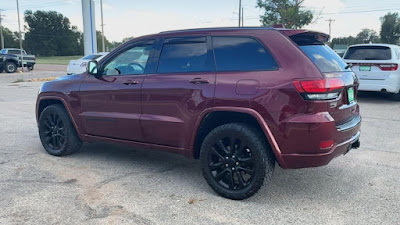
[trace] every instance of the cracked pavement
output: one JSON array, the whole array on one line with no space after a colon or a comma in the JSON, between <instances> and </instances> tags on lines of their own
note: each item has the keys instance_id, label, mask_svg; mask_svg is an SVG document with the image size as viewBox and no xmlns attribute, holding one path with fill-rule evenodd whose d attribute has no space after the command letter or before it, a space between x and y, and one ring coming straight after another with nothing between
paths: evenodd
<instances>
[{"instance_id":1,"label":"cracked pavement","mask_svg":"<svg viewBox=\"0 0 400 225\"><path fill-rule=\"evenodd\" d=\"M400 102L391 101L381 94L362 94L359 99L363 118L361 142L361 148L333 160L328 166L317 168L294 170L283 170L277 167L271 182L268 187L261 190L255 197L242 201L234 201L222 198L215 194L202 178L199 161L176 155L130 148L125 146L98 143L84 145L81 151L73 155L61 158L48 155L41 146L34 116L36 95L41 82L10 83L21 76L25 79L50 76L60 76L64 72L56 71L52 72L40 70L25 74L0 74L0 224L268 224L399 224L400 220L400 137Z\"/></svg>"}]
</instances>

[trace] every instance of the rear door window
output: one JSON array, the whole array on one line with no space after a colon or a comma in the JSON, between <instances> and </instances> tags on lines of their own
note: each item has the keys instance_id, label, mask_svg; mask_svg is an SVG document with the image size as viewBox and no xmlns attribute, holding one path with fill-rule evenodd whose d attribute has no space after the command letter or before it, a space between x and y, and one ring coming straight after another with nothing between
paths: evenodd
<instances>
[{"instance_id":1,"label":"rear door window","mask_svg":"<svg viewBox=\"0 0 400 225\"><path fill-rule=\"evenodd\" d=\"M10 50L9 49L8 54L21 54L21 51L19 50Z\"/></svg>"},{"instance_id":2,"label":"rear door window","mask_svg":"<svg viewBox=\"0 0 400 225\"><path fill-rule=\"evenodd\" d=\"M206 37L195 37L191 38L175 38L165 39L163 47L160 56L157 73L179 73L202 72L209 72L214 70L211 57L209 57Z\"/></svg>"},{"instance_id":3,"label":"rear door window","mask_svg":"<svg viewBox=\"0 0 400 225\"><path fill-rule=\"evenodd\" d=\"M263 47L259 42L254 39L246 37L212 37L217 71L261 71L276 70L278 69L278 65L268 50Z\"/></svg>"},{"instance_id":4,"label":"rear door window","mask_svg":"<svg viewBox=\"0 0 400 225\"><path fill-rule=\"evenodd\" d=\"M331 48L325 45L321 44L315 44L313 45L301 45L299 46L303 52L307 55L320 70L322 73L337 72L350 71L350 69L346 69L347 65L339 55L334 52Z\"/></svg>"},{"instance_id":5,"label":"rear door window","mask_svg":"<svg viewBox=\"0 0 400 225\"><path fill-rule=\"evenodd\" d=\"M357 46L353 47L350 47L346 53L344 57L344 59L357 60L391 60L392 56L391 55L391 50L389 47L383 46Z\"/></svg>"}]
</instances>

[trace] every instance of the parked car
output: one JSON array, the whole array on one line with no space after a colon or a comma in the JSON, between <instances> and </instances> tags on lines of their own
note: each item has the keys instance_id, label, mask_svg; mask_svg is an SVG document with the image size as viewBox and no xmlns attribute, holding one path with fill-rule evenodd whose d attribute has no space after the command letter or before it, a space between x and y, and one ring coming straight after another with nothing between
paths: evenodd
<instances>
[{"instance_id":1,"label":"parked car","mask_svg":"<svg viewBox=\"0 0 400 225\"><path fill-rule=\"evenodd\" d=\"M359 44L350 46L343 57L345 62L348 64L357 75L360 81L359 91L370 91L391 93L395 100L400 100L400 72L399 68L400 60L400 46L387 44Z\"/></svg>"},{"instance_id":2,"label":"parked car","mask_svg":"<svg viewBox=\"0 0 400 225\"><path fill-rule=\"evenodd\" d=\"M245 199L255 194L264 184L270 181L276 162L284 169L314 167L326 165L334 158L359 146L361 118L356 98L358 83L356 76L339 56L323 43L330 37L326 34L304 30L264 28L211 28L165 32L134 39L120 46L98 62L90 60L87 73L64 77L57 80L43 83L37 99L37 117L40 139L46 151L54 156L63 156L79 150L83 142L100 142L123 143L136 147L173 152L200 159L203 175L210 186L220 195L232 199Z\"/></svg>"},{"instance_id":3,"label":"parked car","mask_svg":"<svg viewBox=\"0 0 400 225\"><path fill-rule=\"evenodd\" d=\"M29 71L30 70L33 70L36 63L36 59L35 55L33 55L27 54L25 50L22 50L23 60L24 67L27 67ZM18 67L22 67L21 56L21 51L20 49L12 48L5 48L0 51L0 53L3 55L12 55L12 57L17 57L18 59L18 63L16 64ZM15 72L17 68L16 67L14 72Z\"/></svg>"},{"instance_id":4,"label":"parked car","mask_svg":"<svg viewBox=\"0 0 400 225\"><path fill-rule=\"evenodd\" d=\"M71 60L67 68L67 73L68 75L75 74L80 74L85 72L86 70L87 63L92 60L101 60L104 56L108 54L108 52L100 52L100 53L88 55L77 60Z\"/></svg>"},{"instance_id":5,"label":"parked car","mask_svg":"<svg viewBox=\"0 0 400 225\"><path fill-rule=\"evenodd\" d=\"M16 72L16 71L18 67L18 57L14 55L2 54L0 50L0 74L4 70L8 73L12 73Z\"/></svg>"}]
</instances>

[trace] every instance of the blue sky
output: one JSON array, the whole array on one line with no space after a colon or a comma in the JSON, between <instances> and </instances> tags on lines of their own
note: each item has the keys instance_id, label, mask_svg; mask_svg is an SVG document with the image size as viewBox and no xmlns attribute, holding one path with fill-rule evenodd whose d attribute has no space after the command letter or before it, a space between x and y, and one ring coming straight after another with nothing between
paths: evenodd
<instances>
[{"instance_id":1,"label":"blue sky","mask_svg":"<svg viewBox=\"0 0 400 225\"><path fill-rule=\"evenodd\" d=\"M156 0L103 0L104 10L105 33L108 39L118 41L128 36L138 36L167 30L189 28L224 26L237 26L238 0L203 0L199 1L183 0L170 0L166 1ZM379 18L390 11L400 13L400 0L305 0L305 6L315 11L319 16L318 20L305 28L322 31L328 33L328 24L327 19L331 18L335 20L332 24L332 37L355 35L363 28L368 28L379 31L380 27ZM22 12L28 9L35 10L55 10L70 18L72 24L82 30L82 23L81 0L19 0ZM0 9L5 9L2 13L6 16L3 21L4 26L16 31L18 29L17 24L16 4L14 0L0 0ZM259 9L255 8L256 0L242 0L244 8L246 26L260 26L258 18L261 13ZM100 0L95 0L96 8L96 26L100 31Z\"/></svg>"}]
</instances>

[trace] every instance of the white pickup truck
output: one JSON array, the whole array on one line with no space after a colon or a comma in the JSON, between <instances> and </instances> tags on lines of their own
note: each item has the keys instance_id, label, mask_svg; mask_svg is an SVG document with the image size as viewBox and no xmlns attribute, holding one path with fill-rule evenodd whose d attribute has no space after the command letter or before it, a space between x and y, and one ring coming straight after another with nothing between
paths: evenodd
<instances>
[{"instance_id":1,"label":"white pickup truck","mask_svg":"<svg viewBox=\"0 0 400 225\"><path fill-rule=\"evenodd\" d=\"M25 50L22 50L23 60L24 67L26 67L30 70L33 70L36 63L36 59L35 55L28 55ZM22 67L21 58L21 50L16 48L5 48L0 51L1 56L2 55L12 55L18 58L18 67Z\"/></svg>"}]
</instances>

